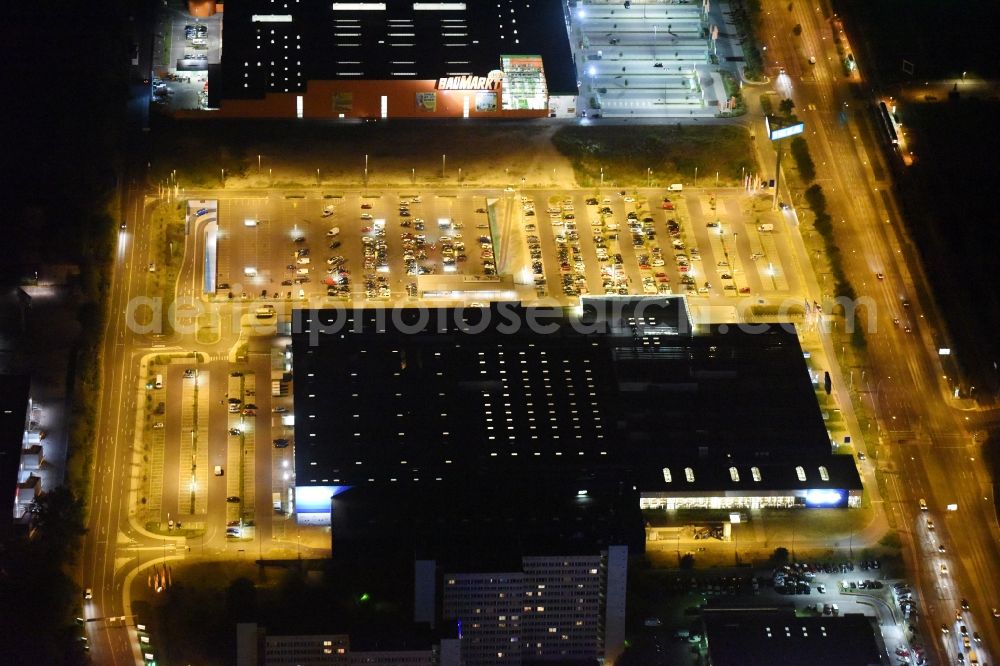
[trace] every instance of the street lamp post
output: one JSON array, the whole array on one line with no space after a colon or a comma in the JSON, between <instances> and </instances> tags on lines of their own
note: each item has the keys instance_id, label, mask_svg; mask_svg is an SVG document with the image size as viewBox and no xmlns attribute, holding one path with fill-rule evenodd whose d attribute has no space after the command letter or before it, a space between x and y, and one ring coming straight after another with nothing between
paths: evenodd
<instances>
[{"instance_id":1,"label":"street lamp post","mask_svg":"<svg viewBox=\"0 0 1000 666\"><path fill-rule=\"evenodd\" d=\"M603 167L604 166L600 167L600 183L601 187L603 187L604 181L604 171Z\"/></svg>"},{"instance_id":2,"label":"street lamp post","mask_svg":"<svg viewBox=\"0 0 1000 666\"><path fill-rule=\"evenodd\" d=\"M441 176L443 180L445 178L446 166L446 155L442 153L442 169Z\"/></svg>"},{"instance_id":3,"label":"street lamp post","mask_svg":"<svg viewBox=\"0 0 1000 666\"><path fill-rule=\"evenodd\" d=\"M258 173L259 175L262 171L261 154L258 154Z\"/></svg>"},{"instance_id":4,"label":"street lamp post","mask_svg":"<svg viewBox=\"0 0 1000 666\"><path fill-rule=\"evenodd\" d=\"M651 187L651 168L647 167L647 188Z\"/></svg>"},{"instance_id":5,"label":"street lamp post","mask_svg":"<svg viewBox=\"0 0 1000 666\"><path fill-rule=\"evenodd\" d=\"M225 170L223 167L221 170L220 168L221 178L221 184L223 188L225 185Z\"/></svg>"},{"instance_id":6,"label":"street lamp post","mask_svg":"<svg viewBox=\"0 0 1000 666\"><path fill-rule=\"evenodd\" d=\"M698 169L696 166L694 169L694 187L697 187L697 179Z\"/></svg>"}]
</instances>

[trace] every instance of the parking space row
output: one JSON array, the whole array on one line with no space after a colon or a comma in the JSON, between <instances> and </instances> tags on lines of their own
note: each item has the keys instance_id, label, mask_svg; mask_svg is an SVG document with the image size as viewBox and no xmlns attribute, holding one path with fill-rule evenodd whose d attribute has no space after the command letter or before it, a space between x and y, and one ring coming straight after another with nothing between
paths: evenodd
<instances>
[{"instance_id":1,"label":"parking space row","mask_svg":"<svg viewBox=\"0 0 1000 666\"><path fill-rule=\"evenodd\" d=\"M493 275L501 268L525 284L534 279L537 294L571 299L582 293L683 293L690 296L787 295L798 288L786 234L782 234L782 216L766 217L777 222L748 221L742 192L727 191L717 198L713 193L573 191L543 190L489 197L485 192L425 195L400 192L302 198L293 197L221 200L217 298L296 300L324 296L361 302L417 297L416 276L430 274Z\"/></svg>"}]
</instances>

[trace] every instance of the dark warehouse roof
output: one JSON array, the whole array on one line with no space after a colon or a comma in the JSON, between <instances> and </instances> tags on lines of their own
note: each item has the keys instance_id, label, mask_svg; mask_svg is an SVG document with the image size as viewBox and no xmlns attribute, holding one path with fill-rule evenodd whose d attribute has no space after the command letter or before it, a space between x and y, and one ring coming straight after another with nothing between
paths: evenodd
<instances>
[{"instance_id":1,"label":"dark warehouse roof","mask_svg":"<svg viewBox=\"0 0 1000 666\"><path fill-rule=\"evenodd\" d=\"M297 481L300 485L405 483L442 477L448 481L474 471L500 475L512 471L618 466L636 470L659 469L670 463L733 461L747 465L790 464L796 460L823 461L830 456L830 443L795 334L776 326L755 334L738 330L694 335L640 334L625 326L594 333L564 313L523 308L507 303L485 310L430 309L302 311L301 332L293 335L296 426L295 454ZM547 333L527 325L505 330L510 317L526 322L532 317L556 326ZM827 469L839 479L842 466L832 462Z\"/></svg>"},{"instance_id":2,"label":"dark warehouse roof","mask_svg":"<svg viewBox=\"0 0 1000 666\"><path fill-rule=\"evenodd\" d=\"M226 4L224 13L223 94L225 98L261 98L265 92L302 92L309 80L361 79L367 80L430 79L462 74L485 76L491 70L500 68L501 56L541 55L550 93L577 94L577 81L560 0L514 0L450 2L415 2L411 0L389 0L353 2L264 0L252 1Z\"/></svg>"}]
</instances>

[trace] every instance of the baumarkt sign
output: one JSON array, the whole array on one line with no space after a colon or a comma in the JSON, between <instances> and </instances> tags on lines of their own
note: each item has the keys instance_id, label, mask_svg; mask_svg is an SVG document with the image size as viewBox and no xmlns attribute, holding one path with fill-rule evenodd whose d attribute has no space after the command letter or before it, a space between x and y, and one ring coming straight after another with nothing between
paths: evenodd
<instances>
[{"instance_id":1,"label":"baumarkt sign","mask_svg":"<svg viewBox=\"0 0 1000 666\"><path fill-rule=\"evenodd\" d=\"M467 76L445 77L439 78L437 85L437 90L458 90L463 91L494 90L498 89L504 77L503 70L491 70L487 76Z\"/></svg>"}]
</instances>

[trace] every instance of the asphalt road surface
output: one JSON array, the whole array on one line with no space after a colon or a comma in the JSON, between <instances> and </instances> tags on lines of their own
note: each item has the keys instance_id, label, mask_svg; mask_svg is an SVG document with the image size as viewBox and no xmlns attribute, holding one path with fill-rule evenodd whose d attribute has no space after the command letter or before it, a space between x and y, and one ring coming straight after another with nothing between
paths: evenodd
<instances>
[{"instance_id":1,"label":"asphalt road surface","mask_svg":"<svg viewBox=\"0 0 1000 666\"><path fill-rule=\"evenodd\" d=\"M790 13L782 2L765 3L765 40L772 76L781 65L788 73L777 80L795 102L799 117L803 119L819 178L835 218L846 271L861 296L874 299L878 330L868 335L870 367L854 369L864 373L864 402L878 418L883 457L877 463L888 483L887 508L894 516L905 545L904 551L928 606L922 609L926 635L937 636L942 664L956 655L956 642L942 639L940 624L955 625L955 611L964 597L970 601L970 611L963 614L963 623L983 637L979 658L1000 654L1000 631L989 609L1000 606L1000 537L990 482L981 461L980 445L973 441L967 413L949 398L937 352L943 334L937 314L917 295L929 292L914 249L904 233L889 181L878 177L893 172L867 123L867 112L853 112L873 100L853 98L832 42L832 26L814 6L797 2ZM935 536L926 535L926 516L918 507L919 498L926 498L935 524ZM802 24L801 38L792 33L794 24ZM842 124L840 112L846 111L850 122ZM817 56L817 65L807 63L809 54ZM957 512L945 511L951 503L957 504ZM946 545L946 554L936 551L939 544Z\"/></svg>"}]
</instances>

